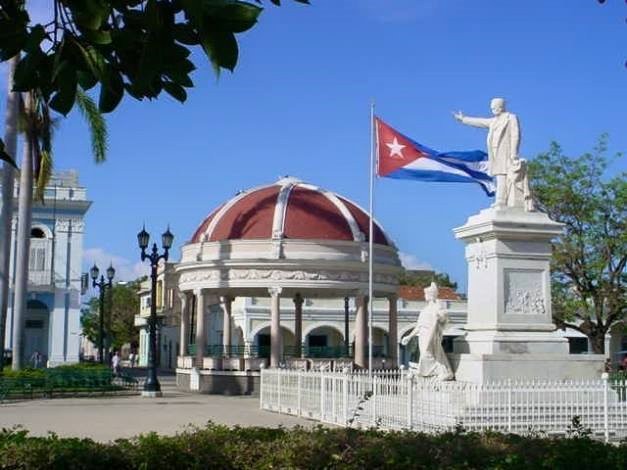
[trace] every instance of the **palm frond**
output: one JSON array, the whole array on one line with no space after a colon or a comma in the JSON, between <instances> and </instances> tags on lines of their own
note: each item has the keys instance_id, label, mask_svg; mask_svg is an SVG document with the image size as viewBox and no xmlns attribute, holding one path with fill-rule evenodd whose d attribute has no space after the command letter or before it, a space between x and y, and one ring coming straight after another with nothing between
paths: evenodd
<instances>
[{"instance_id":1,"label":"palm frond","mask_svg":"<svg viewBox=\"0 0 627 470\"><path fill-rule=\"evenodd\" d=\"M51 153L46 150L42 149L37 156L39 163L39 170L37 176L34 198L42 202L44 201L45 189L49 182L52 175L53 165L53 161Z\"/></svg>"},{"instance_id":2,"label":"palm frond","mask_svg":"<svg viewBox=\"0 0 627 470\"><path fill-rule=\"evenodd\" d=\"M50 117L50 108L40 93L33 93L32 100L34 105L30 113L23 112L26 128L26 138L32 139L33 158L35 185L35 191L34 195L35 199L44 202L44 192L52 176L53 160L52 142L53 132L57 122Z\"/></svg>"},{"instance_id":3,"label":"palm frond","mask_svg":"<svg viewBox=\"0 0 627 470\"><path fill-rule=\"evenodd\" d=\"M96 163L101 163L105 161L108 148L108 131L106 121L100 112L97 105L93 100L85 91L78 87L76 97L76 103L89 128L92 152Z\"/></svg>"}]
</instances>

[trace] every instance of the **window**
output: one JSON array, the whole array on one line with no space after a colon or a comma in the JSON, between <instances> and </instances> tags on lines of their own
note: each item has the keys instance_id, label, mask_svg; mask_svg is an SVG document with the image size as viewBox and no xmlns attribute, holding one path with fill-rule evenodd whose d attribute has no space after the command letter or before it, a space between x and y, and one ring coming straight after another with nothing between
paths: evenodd
<instances>
[{"instance_id":1,"label":"window","mask_svg":"<svg viewBox=\"0 0 627 470\"><path fill-rule=\"evenodd\" d=\"M30 248L29 269L31 271L45 271L46 249L42 247L35 247Z\"/></svg>"},{"instance_id":2,"label":"window","mask_svg":"<svg viewBox=\"0 0 627 470\"><path fill-rule=\"evenodd\" d=\"M25 328L30 329L43 329L44 325L44 324L43 320L26 320L25 323Z\"/></svg>"},{"instance_id":3,"label":"window","mask_svg":"<svg viewBox=\"0 0 627 470\"><path fill-rule=\"evenodd\" d=\"M442 340L442 346L445 353L452 353L453 351L453 344L455 337L453 336L444 336Z\"/></svg>"},{"instance_id":4,"label":"window","mask_svg":"<svg viewBox=\"0 0 627 470\"><path fill-rule=\"evenodd\" d=\"M568 337L569 347L569 354L583 354L588 353L588 339L579 337Z\"/></svg>"},{"instance_id":5,"label":"window","mask_svg":"<svg viewBox=\"0 0 627 470\"><path fill-rule=\"evenodd\" d=\"M309 335L309 346L312 347L326 347L327 345L327 336L325 335Z\"/></svg>"},{"instance_id":6,"label":"window","mask_svg":"<svg viewBox=\"0 0 627 470\"><path fill-rule=\"evenodd\" d=\"M162 282L161 280L157 282L156 299L156 305L157 309L158 309L162 308L163 304L163 280Z\"/></svg>"},{"instance_id":7,"label":"window","mask_svg":"<svg viewBox=\"0 0 627 470\"><path fill-rule=\"evenodd\" d=\"M34 227L36 228L32 228L31 233L31 238L43 239L46 238L44 231L40 228Z\"/></svg>"}]
</instances>

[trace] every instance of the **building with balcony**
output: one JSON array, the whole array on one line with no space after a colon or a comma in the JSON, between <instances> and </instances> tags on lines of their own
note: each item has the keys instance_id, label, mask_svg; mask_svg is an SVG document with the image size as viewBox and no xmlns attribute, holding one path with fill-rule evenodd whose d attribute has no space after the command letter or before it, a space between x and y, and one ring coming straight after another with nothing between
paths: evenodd
<instances>
[{"instance_id":1,"label":"building with balcony","mask_svg":"<svg viewBox=\"0 0 627 470\"><path fill-rule=\"evenodd\" d=\"M55 173L45 191L43 201L33 201L32 224L30 244L28 291L28 300L23 337L23 360L27 365L35 351L40 352L50 365L55 365L78 362L81 330L80 317L81 274L83 248L84 218L91 204L87 198L86 189L80 185L77 173L73 171ZM15 263L18 195L19 189L17 184L14 199L14 215L12 223L12 243L10 267L10 293L6 327L6 349L12 349L12 333L14 326L13 304L16 267Z\"/></svg>"},{"instance_id":2,"label":"building with balcony","mask_svg":"<svg viewBox=\"0 0 627 470\"><path fill-rule=\"evenodd\" d=\"M180 337L179 329L181 314L181 303L178 296L177 283L178 277L174 271L174 263L163 263L158 267L157 276L156 303L157 322L157 363L159 368L166 369L175 369ZM140 308L139 314L135 316L135 325L139 330L138 366L147 366L148 360L149 338L147 318L149 318L151 309L151 280L149 278L142 283L138 293Z\"/></svg>"}]
</instances>

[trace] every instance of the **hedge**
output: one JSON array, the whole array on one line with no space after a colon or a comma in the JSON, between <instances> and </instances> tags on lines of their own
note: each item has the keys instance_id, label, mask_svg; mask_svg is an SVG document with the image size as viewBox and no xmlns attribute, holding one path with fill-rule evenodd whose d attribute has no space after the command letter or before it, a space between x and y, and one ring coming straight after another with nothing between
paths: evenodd
<instances>
[{"instance_id":1,"label":"hedge","mask_svg":"<svg viewBox=\"0 0 627 470\"><path fill-rule=\"evenodd\" d=\"M108 366L97 364L76 364L44 369L25 369L18 371L6 371L4 375L0 376L0 404L4 399L23 398L32 398L40 396L49 397L63 395L90 394L96 392L114 392L131 389L135 390L138 385L137 379L123 375L114 376L112 371Z\"/></svg>"},{"instance_id":2,"label":"hedge","mask_svg":"<svg viewBox=\"0 0 627 470\"><path fill-rule=\"evenodd\" d=\"M332 468L493 469L585 469L624 470L627 466L627 444L611 445L592 440L585 436L565 439L485 433L466 433L462 431L433 435L410 432L385 432L374 430L363 431L343 428L285 429L227 427L210 423L204 428L193 428L171 437L148 434L131 439L121 439L107 444L95 442L89 439L49 437L29 437L26 431L17 429L0 431L0 468L15 469L186 469L219 468L223 469L274 468L313 469Z\"/></svg>"}]
</instances>

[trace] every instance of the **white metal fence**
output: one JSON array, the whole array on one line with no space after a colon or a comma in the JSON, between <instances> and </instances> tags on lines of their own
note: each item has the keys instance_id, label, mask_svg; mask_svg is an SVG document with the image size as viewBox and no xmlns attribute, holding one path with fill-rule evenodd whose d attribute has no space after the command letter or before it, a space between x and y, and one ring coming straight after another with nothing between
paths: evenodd
<instances>
[{"instance_id":1,"label":"white metal fence","mask_svg":"<svg viewBox=\"0 0 627 470\"><path fill-rule=\"evenodd\" d=\"M342 426L367 427L375 426L384 429L408 429L429 432L452 430L459 426L472 431L489 430L517 433L531 433L564 434L574 431L573 420L576 416L581 424L580 430L589 430L594 434L607 440L627 437L627 380L609 381L606 375L597 380L565 381L504 381L482 384L455 382L438 382L413 377L400 371L378 371L370 378L367 373L355 372L304 371L284 369L264 369L261 374L260 405L261 409L300 416Z\"/></svg>"}]
</instances>

